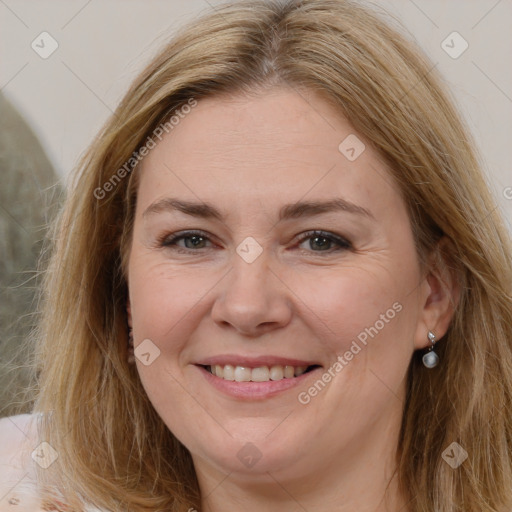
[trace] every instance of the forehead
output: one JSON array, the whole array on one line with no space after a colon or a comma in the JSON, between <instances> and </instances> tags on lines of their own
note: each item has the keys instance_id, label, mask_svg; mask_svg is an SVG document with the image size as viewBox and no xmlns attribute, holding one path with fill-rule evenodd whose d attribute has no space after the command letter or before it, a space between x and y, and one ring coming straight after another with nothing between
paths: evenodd
<instances>
[{"instance_id":1,"label":"forehead","mask_svg":"<svg viewBox=\"0 0 512 512\"><path fill-rule=\"evenodd\" d=\"M338 195L365 206L380 201L389 205L397 200L398 191L380 158L333 105L315 92L280 87L250 97L243 95L209 97L199 101L148 154L142 163L138 202L145 204L165 195L180 196L186 199L201 199L216 204L258 208L264 203L287 203L309 195L310 199Z\"/></svg>"},{"instance_id":2,"label":"forehead","mask_svg":"<svg viewBox=\"0 0 512 512\"><path fill-rule=\"evenodd\" d=\"M338 145L341 140L354 131L347 121L322 97L311 91L279 87L249 96L241 94L216 96L203 99L192 109L166 137L168 145L186 152L188 158L207 156L216 157L213 162L225 160L231 162L237 158L243 167L250 167L254 162L250 160L250 155L256 155L265 162L270 159L278 164L282 160L301 160L305 156L309 161L321 163L327 157L335 157L339 156Z\"/></svg>"}]
</instances>

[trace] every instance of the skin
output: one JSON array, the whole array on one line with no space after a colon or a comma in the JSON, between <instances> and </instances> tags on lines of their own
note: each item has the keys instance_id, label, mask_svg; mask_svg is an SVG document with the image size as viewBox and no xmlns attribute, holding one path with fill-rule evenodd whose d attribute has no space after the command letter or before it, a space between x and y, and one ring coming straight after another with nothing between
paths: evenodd
<instances>
[{"instance_id":1,"label":"skin","mask_svg":"<svg viewBox=\"0 0 512 512\"><path fill-rule=\"evenodd\" d=\"M170 430L191 451L206 511L289 511L407 511L410 497L399 494L393 472L405 393L405 375L413 352L429 346L427 334L431 329L440 340L449 326L457 291L448 272L421 274L406 207L382 160L367 141L364 152L352 163L338 149L339 143L356 130L318 93L280 87L249 97L241 95L203 99L143 160L128 268L129 294L129 321L133 326L135 347L148 338L161 352L149 366L136 361L138 372L149 399ZM228 353L259 356L268 354L318 362L324 368L304 384L263 400L246 400L225 396L208 383L194 363L205 357ZM397 302L403 307L362 348L308 404L299 403L298 394L305 391L346 352L364 329L374 325ZM281 206L301 200L324 200L341 197L371 211L373 218L346 212L331 212L277 222ZM171 209L142 215L155 202L170 196L183 200L209 202L225 214L224 220L196 218ZM197 249L190 239L180 239L174 247L159 247L158 239L190 228L206 232ZM247 236L256 239L264 251L249 264L235 250ZM317 229L348 239L350 248L310 237L300 241L301 234ZM250 441L262 457L251 468L244 465L236 453Z\"/></svg>"}]
</instances>

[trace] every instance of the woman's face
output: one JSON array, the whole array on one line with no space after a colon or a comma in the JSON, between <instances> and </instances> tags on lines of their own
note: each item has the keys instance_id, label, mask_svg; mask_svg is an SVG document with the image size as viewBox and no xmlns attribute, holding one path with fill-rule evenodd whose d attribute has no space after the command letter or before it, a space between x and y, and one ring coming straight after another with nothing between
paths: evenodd
<instances>
[{"instance_id":1,"label":"woman's face","mask_svg":"<svg viewBox=\"0 0 512 512\"><path fill-rule=\"evenodd\" d=\"M146 157L142 165L129 267L129 296L138 372L151 403L175 436L189 449L199 471L237 472L254 478L269 471L285 479L354 463L355 457L382 458L395 449L402 414L406 371L414 350L428 346L427 334L433 314L425 304L431 288L421 275L406 208L384 165L372 148L331 105L315 93L282 88L269 90L257 97L216 97L200 100Z\"/></svg>"}]
</instances>

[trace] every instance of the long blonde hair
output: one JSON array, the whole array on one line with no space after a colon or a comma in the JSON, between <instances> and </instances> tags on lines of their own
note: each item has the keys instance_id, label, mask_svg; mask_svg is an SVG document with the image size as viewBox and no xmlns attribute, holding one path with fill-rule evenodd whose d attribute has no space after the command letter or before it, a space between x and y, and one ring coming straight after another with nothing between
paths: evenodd
<instances>
[{"instance_id":1,"label":"long blonde hair","mask_svg":"<svg viewBox=\"0 0 512 512\"><path fill-rule=\"evenodd\" d=\"M34 411L45 412L40 428L60 457L43 473L75 511L88 502L107 510L184 512L191 508L200 509L200 495L191 457L155 412L139 380L135 365L127 365L126 267L137 189L137 165L128 172L119 172L157 126L188 101L224 93L253 92L279 83L321 91L364 137L370 140L388 166L407 204L419 259L423 266L432 252L447 261L461 286L460 299L447 335L436 347L442 363L434 372L423 367L418 351L411 360L396 469L402 490L409 498L412 512L503 512L512 508L512 243L483 174L469 134L433 66L390 22L354 1L340 0L267 1L252 0L228 3L182 29L137 78L79 164L53 235L55 242L51 263L46 271L40 328L35 332L39 392ZM469 453L466 461L455 470L442 459L442 452L455 441ZM437 243L442 235L450 241L441 251Z\"/></svg>"}]
</instances>

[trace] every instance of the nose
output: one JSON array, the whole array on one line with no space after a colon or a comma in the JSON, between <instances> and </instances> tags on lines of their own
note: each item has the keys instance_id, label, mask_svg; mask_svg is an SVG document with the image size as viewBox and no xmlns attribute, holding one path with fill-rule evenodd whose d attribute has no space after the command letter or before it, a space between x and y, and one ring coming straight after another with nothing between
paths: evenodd
<instances>
[{"instance_id":1,"label":"nose","mask_svg":"<svg viewBox=\"0 0 512 512\"><path fill-rule=\"evenodd\" d=\"M293 294L279 275L278 265L272 265L274 270L270 268L265 250L253 263L247 263L236 252L233 257L233 268L219 284L217 290L218 294L214 302L211 313L212 319L223 328L230 326L242 334L247 336L256 337L272 330L286 326L291 320L292 315L291 298Z\"/></svg>"}]
</instances>

